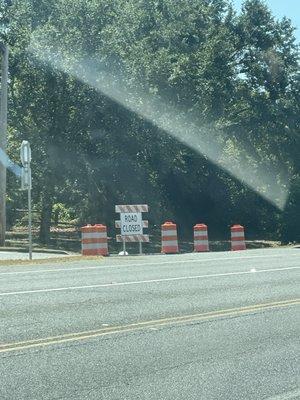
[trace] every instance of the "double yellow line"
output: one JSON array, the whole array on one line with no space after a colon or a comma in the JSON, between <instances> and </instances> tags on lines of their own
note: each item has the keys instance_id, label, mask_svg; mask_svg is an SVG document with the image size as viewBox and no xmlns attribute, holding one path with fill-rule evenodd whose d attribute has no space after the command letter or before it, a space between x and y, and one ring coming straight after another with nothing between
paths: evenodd
<instances>
[{"instance_id":1,"label":"double yellow line","mask_svg":"<svg viewBox=\"0 0 300 400\"><path fill-rule=\"evenodd\" d=\"M123 325L107 327L99 329L66 334L51 337L41 338L19 342L15 342L4 344L0 344L0 353L5 353L34 348L43 347L64 343L78 341L86 340L98 337L112 335L124 332L132 332L147 329L153 329L170 325L190 323L210 319L215 319L225 317L229 317L240 316L244 314L248 314L273 309L294 306L300 304L300 298L299 298L276 302L251 305L250 306L219 310L196 314L146 321Z\"/></svg>"}]
</instances>

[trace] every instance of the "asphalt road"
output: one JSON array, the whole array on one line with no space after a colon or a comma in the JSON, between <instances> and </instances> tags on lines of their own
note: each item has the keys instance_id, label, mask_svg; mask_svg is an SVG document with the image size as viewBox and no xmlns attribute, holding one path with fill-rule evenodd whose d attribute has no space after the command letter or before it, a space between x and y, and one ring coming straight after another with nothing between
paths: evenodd
<instances>
[{"instance_id":1,"label":"asphalt road","mask_svg":"<svg viewBox=\"0 0 300 400\"><path fill-rule=\"evenodd\" d=\"M281 400L300 399L300 285L300 249L269 249L236 252L137 257L109 258L98 261L81 261L70 263L0 267L0 400L115 399L170 399Z\"/></svg>"}]
</instances>

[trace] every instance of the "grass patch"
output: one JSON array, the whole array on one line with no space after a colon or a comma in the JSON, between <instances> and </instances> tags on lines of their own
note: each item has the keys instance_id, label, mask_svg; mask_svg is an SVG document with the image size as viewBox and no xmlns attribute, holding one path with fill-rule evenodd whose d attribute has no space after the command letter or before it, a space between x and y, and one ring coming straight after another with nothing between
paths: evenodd
<instances>
[{"instance_id":1,"label":"grass patch","mask_svg":"<svg viewBox=\"0 0 300 400\"><path fill-rule=\"evenodd\" d=\"M52 263L50 264L57 263L79 262L86 261L101 261L105 258L101 256L65 256L63 257L57 257L41 259L25 260L20 259L10 260L0 260L0 267L11 266L17 266L38 265L42 265Z\"/></svg>"}]
</instances>

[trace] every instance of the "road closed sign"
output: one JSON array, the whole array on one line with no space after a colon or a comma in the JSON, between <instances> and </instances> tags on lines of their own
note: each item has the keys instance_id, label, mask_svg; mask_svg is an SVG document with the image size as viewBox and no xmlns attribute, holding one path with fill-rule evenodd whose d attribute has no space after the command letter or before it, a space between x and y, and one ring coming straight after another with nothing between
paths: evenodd
<instances>
[{"instance_id":1,"label":"road closed sign","mask_svg":"<svg viewBox=\"0 0 300 400\"><path fill-rule=\"evenodd\" d=\"M129 235L141 235L143 234L143 230L142 213L120 213L120 221L121 234L122 236Z\"/></svg>"},{"instance_id":2,"label":"road closed sign","mask_svg":"<svg viewBox=\"0 0 300 400\"><path fill-rule=\"evenodd\" d=\"M138 205L115 205L115 212L120 214L120 220L115 220L115 227L121 230L120 235L118 233L116 236L116 242L122 242L125 250L125 242L140 242L140 254L142 250L142 242L149 242L149 235L143 233L143 228L148 229L148 220L142 220L142 213L148 212L148 205L144 204L140 204Z\"/></svg>"}]
</instances>

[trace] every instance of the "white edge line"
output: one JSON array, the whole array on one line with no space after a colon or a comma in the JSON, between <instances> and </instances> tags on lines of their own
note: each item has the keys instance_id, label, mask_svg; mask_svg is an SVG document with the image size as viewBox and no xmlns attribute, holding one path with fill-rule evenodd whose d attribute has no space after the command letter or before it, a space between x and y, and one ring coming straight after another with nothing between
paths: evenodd
<instances>
[{"instance_id":1,"label":"white edge line","mask_svg":"<svg viewBox=\"0 0 300 400\"><path fill-rule=\"evenodd\" d=\"M235 272L213 274L199 275L165 278L139 281L119 282L106 283L94 285L75 286L55 288L39 289L23 291L8 292L0 293L0 297L15 295L52 292L67 291L86 289L101 288L121 286L137 285L144 284L148 284L166 282L195 279L218 277L233 276L239 275L254 274L250 271L241 271ZM289 270L300 269L300 267L287 267L285 268L277 268L271 269L257 270L256 273L276 272Z\"/></svg>"},{"instance_id":2,"label":"white edge line","mask_svg":"<svg viewBox=\"0 0 300 400\"><path fill-rule=\"evenodd\" d=\"M38 270L21 271L5 272L0 272L0 276L8 275L33 274L51 273L58 272L65 272L74 271L91 270L114 269L118 268L131 267L154 266L158 265L179 264L192 263L211 262L209 261L223 262L235 260L240 260L258 258L269 258L286 257L285 253L277 255L259 255L236 257L231 257L221 258L221 256L217 258L208 258L204 259L198 258L199 259L182 260L164 261L160 262L142 263L130 264L130 260L125 264L110 265L102 266L100 265L96 266L92 266L73 268L58 268ZM298 254L289 254L289 256L298 256Z\"/></svg>"}]
</instances>

